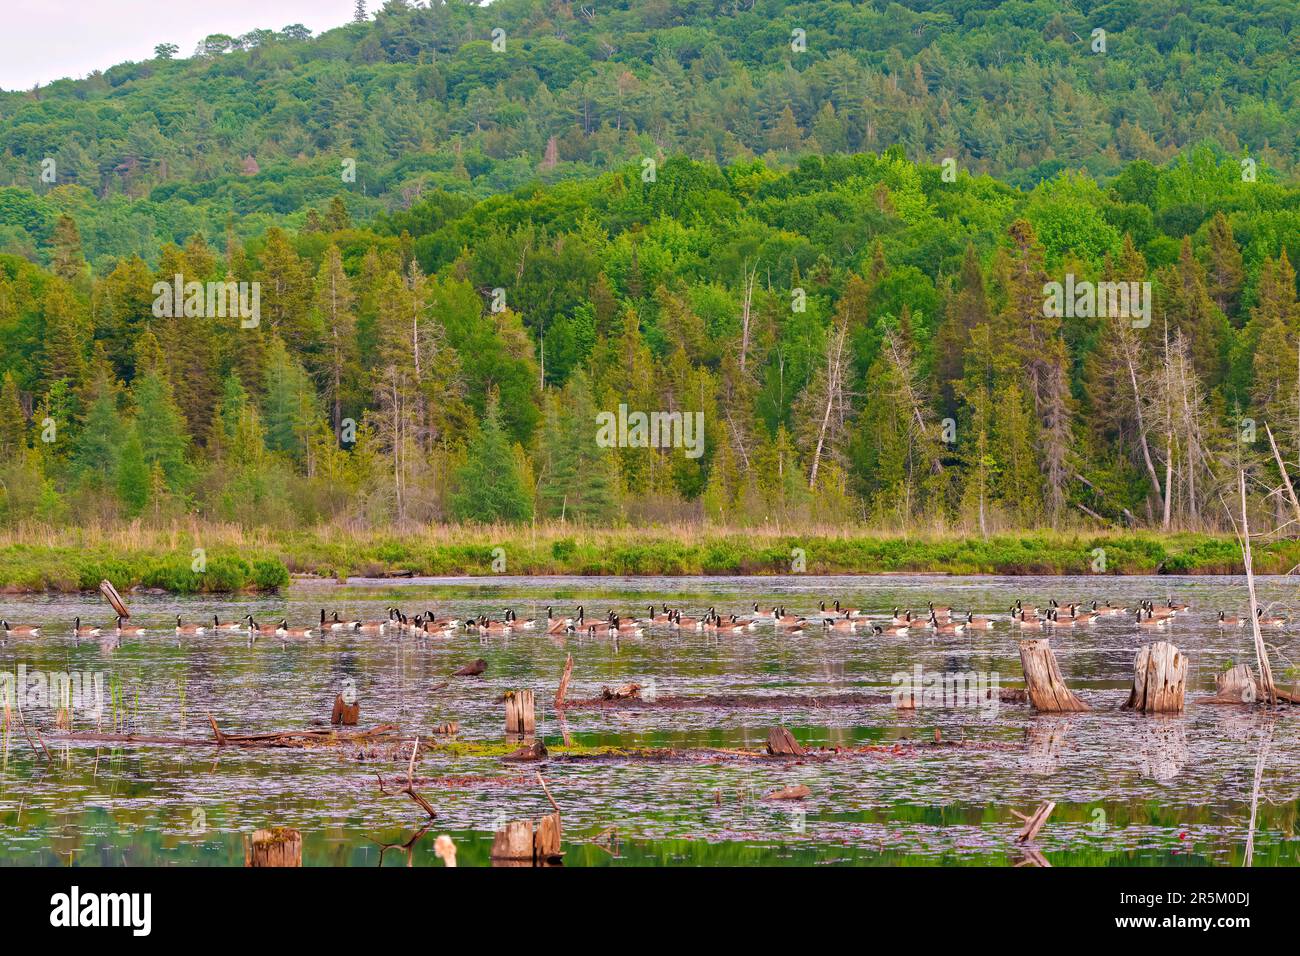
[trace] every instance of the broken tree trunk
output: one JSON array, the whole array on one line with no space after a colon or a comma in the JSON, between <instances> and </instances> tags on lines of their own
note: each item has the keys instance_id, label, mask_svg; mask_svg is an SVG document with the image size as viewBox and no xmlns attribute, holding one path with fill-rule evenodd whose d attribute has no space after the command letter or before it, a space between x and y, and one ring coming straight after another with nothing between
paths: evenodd
<instances>
[{"instance_id":1,"label":"broken tree trunk","mask_svg":"<svg viewBox=\"0 0 1300 956\"><path fill-rule=\"evenodd\" d=\"M245 843L245 867L302 867L302 839L300 831L289 828L277 827L269 829L258 829Z\"/></svg>"},{"instance_id":2,"label":"broken tree trunk","mask_svg":"<svg viewBox=\"0 0 1300 956\"><path fill-rule=\"evenodd\" d=\"M1049 643L1047 639L1020 640L1020 653L1028 696L1033 707L1040 712L1078 712L1087 711L1091 708L1066 686Z\"/></svg>"},{"instance_id":3,"label":"broken tree trunk","mask_svg":"<svg viewBox=\"0 0 1300 956\"><path fill-rule=\"evenodd\" d=\"M774 756L804 756L806 752L789 731L783 727L770 728L767 739L767 752Z\"/></svg>"},{"instance_id":4,"label":"broken tree trunk","mask_svg":"<svg viewBox=\"0 0 1300 956\"><path fill-rule=\"evenodd\" d=\"M1171 642L1159 641L1140 647L1135 660L1133 684L1129 698L1121 709L1134 709L1142 713L1181 713L1184 707L1187 670L1187 659Z\"/></svg>"},{"instance_id":5,"label":"broken tree trunk","mask_svg":"<svg viewBox=\"0 0 1300 956\"><path fill-rule=\"evenodd\" d=\"M557 811L539 819L534 835L534 865L542 865L559 860L564 855L561 848L562 836L562 828L560 815Z\"/></svg>"},{"instance_id":6,"label":"broken tree trunk","mask_svg":"<svg viewBox=\"0 0 1300 956\"><path fill-rule=\"evenodd\" d=\"M359 702L354 700L351 704L347 703L341 692L336 698L333 708L330 721L332 725L356 726L359 719L360 709Z\"/></svg>"},{"instance_id":7,"label":"broken tree trunk","mask_svg":"<svg viewBox=\"0 0 1300 956\"><path fill-rule=\"evenodd\" d=\"M533 854L533 825L531 820L509 821L495 833L491 854L493 865L505 865L526 866L532 864Z\"/></svg>"},{"instance_id":8,"label":"broken tree trunk","mask_svg":"<svg viewBox=\"0 0 1300 956\"><path fill-rule=\"evenodd\" d=\"M506 731L507 735L532 736L535 731L535 703L533 690L521 690L514 692L506 698Z\"/></svg>"},{"instance_id":9,"label":"broken tree trunk","mask_svg":"<svg viewBox=\"0 0 1300 956\"><path fill-rule=\"evenodd\" d=\"M555 698L555 709L558 711L563 709L567 692L573 669L573 659L571 654L568 654L565 665Z\"/></svg>"}]
</instances>

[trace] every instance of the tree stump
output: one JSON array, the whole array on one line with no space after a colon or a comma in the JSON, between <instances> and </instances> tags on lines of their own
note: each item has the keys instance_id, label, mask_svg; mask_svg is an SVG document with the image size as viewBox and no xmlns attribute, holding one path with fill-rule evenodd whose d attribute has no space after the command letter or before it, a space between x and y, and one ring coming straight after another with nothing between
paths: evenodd
<instances>
[{"instance_id":1,"label":"tree stump","mask_svg":"<svg viewBox=\"0 0 1300 956\"><path fill-rule=\"evenodd\" d=\"M506 700L506 731L507 735L532 736L535 731L535 704L533 690L519 690L509 695Z\"/></svg>"},{"instance_id":2,"label":"tree stump","mask_svg":"<svg viewBox=\"0 0 1300 956\"><path fill-rule=\"evenodd\" d=\"M341 692L336 698L331 716L331 725L356 726L359 719L360 709L359 702L354 700L349 706Z\"/></svg>"},{"instance_id":3,"label":"tree stump","mask_svg":"<svg viewBox=\"0 0 1300 956\"><path fill-rule=\"evenodd\" d=\"M561 848L562 838L562 826L559 812L555 812L539 819L534 835L534 859L535 865L544 865L555 862L562 858L563 852Z\"/></svg>"},{"instance_id":4,"label":"tree stump","mask_svg":"<svg viewBox=\"0 0 1300 956\"><path fill-rule=\"evenodd\" d=\"M1020 655L1029 699L1035 710L1043 712L1079 712L1092 709L1066 686L1049 643L1048 639L1030 639L1019 641Z\"/></svg>"},{"instance_id":5,"label":"tree stump","mask_svg":"<svg viewBox=\"0 0 1300 956\"><path fill-rule=\"evenodd\" d=\"M1215 702L1234 703L1254 703L1259 697L1259 687L1253 670L1248 664L1239 664L1216 677L1216 694L1211 700Z\"/></svg>"},{"instance_id":6,"label":"tree stump","mask_svg":"<svg viewBox=\"0 0 1300 956\"><path fill-rule=\"evenodd\" d=\"M786 728L777 726L769 730L767 741L767 751L769 755L780 756L804 756L806 751Z\"/></svg>"},{"instance_id":7,"label":"tree stump","mask_svg":"<svg viewBox=\"0 0 1300 956\"><path fill-rule=\"evenodd\" d=\"M300 832L291 828L277 827L269 829L258 829L245 844L245 867L302 867L302 838Z\"/></svg>"},{"instance_id":8,"label":"tree stump","mask_svg":"<svg viewBox=\"0 0 1300 956\"><path fill-rule=\"evenodd\" d=\"M1139 649L1135 660L1133 685L1130 696L1122 709L1134 709L1142 713L1180 713L1184 710L1185 690L1187 674L1187 659L1172 643L1159 641L1144 646Z\"/></svg>"},{"instance_id":9,"label":"tree stump","mask_svg":"<svg viewBox=\"0 0 1300 956\"><path fill-rule=\"evenodd\" d=\"M496 831L491 852L492 865L519 866L531 866L533 859L533 825L531 820L508 821L502 828Z\"/></svg>"}]
</instances>

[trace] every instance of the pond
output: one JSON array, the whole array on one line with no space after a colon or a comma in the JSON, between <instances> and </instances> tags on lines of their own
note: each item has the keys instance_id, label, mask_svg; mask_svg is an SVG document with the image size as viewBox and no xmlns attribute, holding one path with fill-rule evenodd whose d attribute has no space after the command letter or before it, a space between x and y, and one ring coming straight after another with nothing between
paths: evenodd
<instances>
[{"instance_id":1,"label":"pond","mask_svg":"<svg viewBox=\"0 0 1300 956\"><path fill-rule=\"evenodd\" d=\"M0 618L44 627L39 637L10 637L0 648L0 673L100 675L103 707L84 699L71 712L71 730L212 740L209 716L227 733L253 733L326 726L335 697L348 678L358 690L362 729L388 723L429 740L438 724L459 722L456 740L504 744L504 693L532 688L538 701L537 732L552 752L545 764L507 764L494 754L427 752L418 764L419 790L439 814L425 837L416 839L426 814L380 780L404 776L407 760L390 748L247 749L77 740L60 731L57 709L34 700L8 720L0 753L0 863L30 865L243 865L245 834L271 824L301 829L306 865L439 865L432 838L451 834L463 865L486 865L494 830L506 821L550 812L537 769L563 812L565 865L1007 865L1021 862L1017 817L1049 799L1057 804L1036 845L1052 865L1242 865L1254 803L1253 864L1294 865L1299 859L1300 713L1204 703L1222 669L1255 660L1249 629L1219 627L1218 610L1245 615L1243 578L1035 578L884 576L753 578L500 578L486 579L297 581L282 595L217 598L127 594L141 636L74 637L74 617L112 630L111 612L99 595L0 597ZM697 617L712 605L726 615L781 605L800 615L835 600L885 620L897 606L923 610L929 602L998 617L992 628L963 634L784 631L767 623L735 635L655 628L614 638L520 630L505 634L454 633L422 640L385 633L332 632L297 640L229 633L176 636L175 623L242 618L310 625L324 608L361 619L382 619L388 606L462 618L514 609L521 620L585 607L590 620L612 610L641 617L664 602ZM1024 703L900 710L888 698L900 672L976 673L1007 688L1023 687L1011 603L1168 601L1192 605L1156 636L1126 616L1031 635L1050 637L1065 680L1094 710L1069 716L1037 715ZM1189 703L1183 716L1144 716L1124 711L1136 648L1153 639L1171 640L1190 657ZM557 717L551 700L569 654L575 661L569 697L573 701L634 681L653 699L746 694L785 697L772 705L584 708ZM1292 683L1300 645L1294 581L1268 577L1257 582L1261 601L1296 624L1268 633L1278 678ZM822 761L756 760L725 752L762 748L775 725L786 726L805 747L873 748ZM670 748L692 752L682 759L649 760L596 748ZM805 699L848 693L859 694L856 705L815 706ZM452 671L480 657L488 666L480 677L452 678ZM763 799L792 784L809 787L803 801ZM565 734L589 759L565 755Z\"/></svg>"}]
</instances>

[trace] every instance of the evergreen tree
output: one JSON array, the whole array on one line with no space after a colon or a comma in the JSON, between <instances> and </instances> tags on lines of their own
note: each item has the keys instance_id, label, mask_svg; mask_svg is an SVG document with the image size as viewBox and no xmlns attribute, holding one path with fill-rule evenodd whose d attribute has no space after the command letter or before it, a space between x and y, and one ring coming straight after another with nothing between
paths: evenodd
<instances>
[{"instance_id":1,"label":"evergreen tree","mask_svg":"<svg viewBox=\"0 0 1300 956\"><path fill-rule=\"evenodd\" d=\"M525 485L509 441L502 427L493 401L468 447L466 462L455 474L456 491L451 498L451 512L457 520L485 523L498 522L515 523L529 520L533 513L531 491Z\"/></svg>"}]
</instances>

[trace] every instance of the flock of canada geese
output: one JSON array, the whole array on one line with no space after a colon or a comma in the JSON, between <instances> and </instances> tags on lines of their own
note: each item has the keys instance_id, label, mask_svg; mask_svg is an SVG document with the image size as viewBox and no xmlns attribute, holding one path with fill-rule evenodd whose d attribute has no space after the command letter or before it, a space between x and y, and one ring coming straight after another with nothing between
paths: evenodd
<instances>
[{"instance_id":1,"label":"flock of canada geese","mask_svg":"<svg viewBox=\"0 0 1300 956\"><path fill-rule=\"evenodd\" d=\"M481 634L502 634L517 631L540 631L550 634L598 637L642 634L649 629L719 633L739 633L769 625L794 636L812 631L903 635L915 630L957 635L972 630L989 629L1002 620L1024 631L1089 625L1103 618L1129 619L1140 628L1162 628L1190 607L1175 602L1171 594L1163 604L1144 599L1134 608L1094 602L1061 604L1054 600L1041 609L1017 600L1006 616L979 616L930 603L923 612L894 608L891 615L873 615L835 600L830 608L822 601L817 612L791 615L784 605L764 610L755 602L750 613L722 615L712 606L700 617L685 616L679 608L649 605L647 617L621 616L612 609L599 619L589 620L582 605L569 617L555 615L553 607L546 607L546 617L520 620L510 607L503 610L499 619L485 615L468 619L437 616L431 609L409 617L397 607L387 608L387 617L374 620L341 618L337 609L329 616L322 607L318 624L292 627L285 618L273 623L258 622L251 614L237 620L223 621L215 614L211 623L187 623L177 615L175 629L176 636L199 636L211 633L246 633L249 637L310 638L340 632L446 637L459 629ZM149 630L118 617L113 627L86 626L78 616L72 626L72 637L140 636ZM39 637L42 625L14 624L0 619L5 638ZM1282 628L1287 619L1257 610L1260 627ZM1249 619L1218 612L1219 627L1243 627Z\"/></svg>"}]
</instances>

